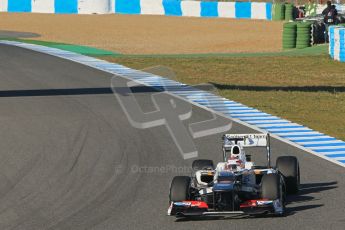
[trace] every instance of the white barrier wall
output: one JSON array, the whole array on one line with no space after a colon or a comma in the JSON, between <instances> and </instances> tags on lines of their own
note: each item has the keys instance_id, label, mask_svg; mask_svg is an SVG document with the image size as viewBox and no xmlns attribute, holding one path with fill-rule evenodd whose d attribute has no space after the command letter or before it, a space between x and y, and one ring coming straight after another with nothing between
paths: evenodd
<instances>
[{"instance_id":1,"label":"white barrier wall","mask_svg":"<svg viewBox=\"0 0 345 230\"><path fill-rule=\"evenodd\" d=\"M54 7L55 1L53 0L32 0L32 12L37 13L54 13L55 11L55 5Z\"/></svg>"},{"instance_id":2,"label":"white barrier wall","mask_svg":"<svg viewBox=\"0 0 345 230\"><path fill-rule=\"evenodd\" d=\"M266 6L265 4L253 2L251 5L251 18L254 19L266 19L266 14L261 13L263 12L266 12Z\"/></svg>"},{"instance_id":3,"label":"white barrier wall","mask_svg":"<svg viewBox=\"0 0 345 230\"><path fill-rule=\"evenodd\" d=\"M218 5L218 13L219 17L230 18L235 18L235 2L219 2Z\"/></svg>"},{"instance_id":4,"label":"white barrier wall","mask_svg":"<svg viewBox=\"0 0 345 230\"><path fill-rule=\"evenodd\" d=\"M162 2L162 0L156 1L158 0L141 0L140 4L141 8L141 14L158 15L164 15L165 13L164 8Z\"/></svg>"},{"instance_id":5,"label":"white barrier wall","mask_svg":"<svg viewBox=\"0 0 345 230\"><path fill-rule=\"evenodd\" d=\"M0 12L7 12L8 6L8 2L3 0L0 0Z\"/></svg>"},{"instance_id":6,"label":"white barrier wall","mask_svg":"<svg viewBox=\"0 0 345 230\"><path fill-rule=\"evenodd\" d=\"M182 16L200 17L200 15L201 9L200 2L196 1L182 1L181 4Z\"/></svg>"},{"instance_id":7,"label":"white barrier wall","mask_svg":"<svg viewBox=\"0 0 345 230\"><path fill-rule=\"evenodd\" d=\"M70 14L105 14L109 13L124 14L144 14L157 15L178 16L201 17L220 17L231 18L260 19L271 20L271 11L272 3L268 3L262 2L258 3L252 2L227 2L205 1L196 1L166 0L0 0L0 11L9 12L28 12L47 13Z\"/></svg>"},{"instance_id":8,"label":"white barrier wall","mask_svg":"<svg viewBox=\"0 0 345 230\"><path fill-rule=\"evenodd\" d=\"M112 6L111 1L107 0L79 0L78 3L78 13L81 14L105 14L113 12L110 10L112 9L111 4Z\"/></svg>"}]
</instances>

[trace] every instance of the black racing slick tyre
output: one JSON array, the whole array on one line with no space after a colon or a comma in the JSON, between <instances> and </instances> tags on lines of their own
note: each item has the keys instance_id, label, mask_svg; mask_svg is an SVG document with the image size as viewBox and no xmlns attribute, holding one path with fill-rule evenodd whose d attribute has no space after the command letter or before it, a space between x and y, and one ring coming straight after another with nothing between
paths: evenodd
<instances>
[{"instance_id":1,"label":"black racing slick tyre","mask_svg":"<svg viewBox=\"0 0 345 230\"><path fill-rule=\"evenodd\" d=\"M212 160L200 159L198 160L194 160L192 164L192 169L195 170L212 169L214 169L214 164Z\"/></svg>"},{"instance_id":2,"label":"black racing slick tyre","mask_svg":"<svg viewBox=\"0 0 345 230\"><path fill-rule=\"evenodd\" d=\"M272 200L276 200L280 198L281 189L280 178L279 174L267 174L262 177L261 186L262 198L265 199Z\"/></svg>"},{"instance_id":3,"label":"black racing slick tyre","mask_svg":"<svg viewBox=\"0 0 345 230\"><path fill-rule=\"evenodd\" d=\"M276 167L278 170L284 177L286 188L287 193L290 194L294 194L298 193L299 189L300 181L300 172L298 160L296 157L292 156L282 156L277 159L276 163Z\"/></svg>"},{"instance_id":4,"label":"black racing slick tyre","mask_svg":"<svg viewBox=\"0 0 345 230\"><path fill-rule=\"evenodd\" d=\"M190 199L190 192L191 178L187 176L175 176L172 181L171 184L170 188L169 199L170 203L172 202L176 202L188 200Z\"/></svg>"}]
</instances>

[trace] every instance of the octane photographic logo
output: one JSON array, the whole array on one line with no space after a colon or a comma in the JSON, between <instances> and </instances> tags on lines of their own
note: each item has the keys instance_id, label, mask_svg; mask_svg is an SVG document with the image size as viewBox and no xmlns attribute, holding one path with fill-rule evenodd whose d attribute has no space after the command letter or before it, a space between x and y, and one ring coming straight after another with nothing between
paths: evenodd
<instances>
[{"instance_id":1,"label":"octane photographic logo","mask_svg":"<svg viewBox=\"0 0 345 230\"><path fill-rule=\"evenodd\" d=\"M143 112L134 95L135 90L145 87L136 82L132 81L127 82L115 75L111 81L111 87L113 92L132 126L139 129L146 129L165 125L184 160L198 157L198 152L193 139L225 132L231 129L232 125L231 121L227 119L220 119L217 115L210 111L209 112L212 118L207 120L190 124L186 127L183 122L191 118L193 112L191 103L178 97L171 93L171 91L180 91L187 94L187 100L189 89L193 97L205 101L207 106L210 102L206 95L210 95L211 90L213 95L217 92L212 84L189 87L187 91L185 85L180 86L172 85L170 80L168 85L161 77L167 78L173 80L175 75L169 68L159 66L141 71L153 74L158 79L154 84L156 88L159 87L160 91L151 93L151 99L154 105L155 110L148 112Z\"/></svg>"}]
</instances>

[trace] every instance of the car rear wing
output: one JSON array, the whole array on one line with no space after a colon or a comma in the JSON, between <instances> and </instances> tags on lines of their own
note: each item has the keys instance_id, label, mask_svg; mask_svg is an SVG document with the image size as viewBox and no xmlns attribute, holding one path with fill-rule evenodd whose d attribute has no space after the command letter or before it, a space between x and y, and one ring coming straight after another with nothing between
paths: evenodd
<instances>
[{"instance_id":1,"label":"car rear wing","mask_svg":"<svg viewBox=\"0 0 345 230\"><path fill-rule=\"evenodd\" d=\"M242 147L266 147L267 151L267 160L268 166L269 168L271 164L270 155L270 134L268 133L261 133L257 134L227 134L223 135L223 139L224 159L226 158L225 149L230 148L234 145L238 145Z\"/></svg>"}]
</instances>

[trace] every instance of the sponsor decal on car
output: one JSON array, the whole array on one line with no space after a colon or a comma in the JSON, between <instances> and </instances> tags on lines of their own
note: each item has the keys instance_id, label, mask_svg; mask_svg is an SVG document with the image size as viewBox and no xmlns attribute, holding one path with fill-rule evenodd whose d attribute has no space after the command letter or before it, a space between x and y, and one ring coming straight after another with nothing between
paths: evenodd
<instances>
[{"instance_id":1,"label":"sponsor decal on car","mask_svg":"<svg viewBox=\"0 0 345 230\"><path fill-rule=\"evenodd\" d=\"M267 205L272 204L272 201L259 201L258 199L257 204L258 206L263 205Z\"/></svg>"},{"instance_id":2,"label":"sponsor decal on car","mask_svg":"<svg viewBox=\"0 0 345 230\"><path fill-rule=\"evenodd\" d=\"M191 206L191 202L175 202L174 205L177 206Z\"/></svg>"},{"instance_id":3,"label":"sponsor decal on car","mask_svg":"<svg viewBox=\"0 0 345 230\"><path fill-rule=\"evenodd\" d=\"M207 210L208 206L205 202L199 201L185 201L181 202L176 202L172 204L175 206L187 207L191 207L206 208Z\"/></svg>"}]
</instances>

